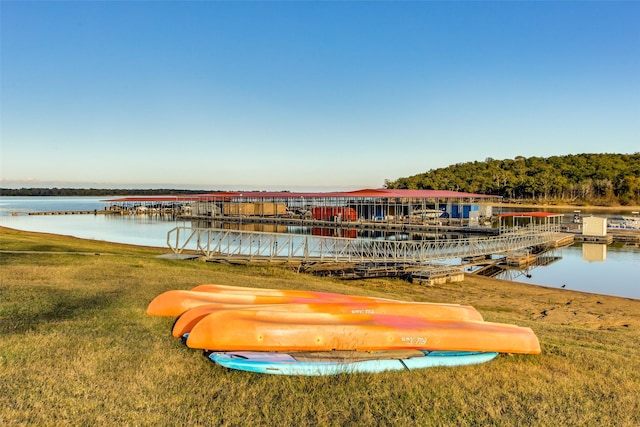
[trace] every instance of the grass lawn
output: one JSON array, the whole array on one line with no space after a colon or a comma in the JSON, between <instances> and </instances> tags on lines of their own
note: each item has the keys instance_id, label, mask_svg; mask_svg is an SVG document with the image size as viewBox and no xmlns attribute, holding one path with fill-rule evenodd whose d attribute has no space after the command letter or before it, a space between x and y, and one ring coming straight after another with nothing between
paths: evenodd
<instances>
[{"instance_id":1,"label":"grass lawn","mask_svg":"<svg viewBox=\"0 0 640 427\"><path fill-rule=\"evenodd\" d=\"M640 417L640 301L468 276L464 282L428 287L395 280L340 281L301 274L270 265L231 265L157 258L167 249L138 247L0 228L0 425L253 425L333 425L337 426L390 425L537 425L638 426ZM206 360L200 352L187 348L169 334L174 319L146 316L146 305L159 293L172 289L188 289L203 283L326 291L411 300L471 304L488 320L531 327L540 339L543 353L536 356L501 356L486 364L466 367L425 369L420 371L311 377L281 377L226 370Z\"/></svg>"}]
</instances>

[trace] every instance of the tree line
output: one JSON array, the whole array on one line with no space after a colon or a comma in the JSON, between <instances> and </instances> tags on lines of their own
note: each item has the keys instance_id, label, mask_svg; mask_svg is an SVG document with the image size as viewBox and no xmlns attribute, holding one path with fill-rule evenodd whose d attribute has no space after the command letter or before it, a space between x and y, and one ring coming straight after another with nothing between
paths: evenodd
<instances>
[{"instance_id":1,"label":"tree line","mask_svg":"<svg viewBox=\"0 0 640 427\"><path fill-rule=\"evenodd\" d=\"M632 154L581 154L546 157L525 157L519 156L513 159L498 160L489 158L482 162L475 161L457 164L442 168L432 169L424 173L408 177L399 178L395 181L385 180L385 187L392 189L421 189L450 190L503 196L506 200L555 201L574 204L617 205L640 205L640 153Z\"/></svg>"}]
</instances>

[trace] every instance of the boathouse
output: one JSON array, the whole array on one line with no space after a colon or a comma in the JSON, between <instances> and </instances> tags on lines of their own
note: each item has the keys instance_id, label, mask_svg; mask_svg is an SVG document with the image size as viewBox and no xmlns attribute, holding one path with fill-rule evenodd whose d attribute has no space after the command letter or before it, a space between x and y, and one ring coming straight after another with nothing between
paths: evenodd
<instances>
[{"instance_id":1,"label":"boathouse","mask_svg":"<svg viewBox=\"0 0 640 427\"><path fill-rule=\"evenodd\" d=\"M514 230L525 228L530 228L534 227L540 230L546 230L555 231L559 230L564 216L562 213L542 212L517 212L515 213L505 213L499 215L500 223L500 228L508 228Z\"/></svg>"},{"instance_id":2,"label":"boathouse","mask_svg":"<svg viewBox=\"0 0 640 427\"><path fill-rule=\"evenodd\" d=\"M361 221L400 223L425 223L429 221L447 221L456 220L461 224L476 225L492 217L493 213L492 205L500 202L502 197L442 190L364 189L350 192L296 192L280 191L218 192L194 195L151 197L126 197L107 200L111 208L126 212L137 211L141 205L151 210L179 210L182 215L194 219L223 219L227 217L255 217L308 218L339 223Z\"/></svg>"}]
</instances>

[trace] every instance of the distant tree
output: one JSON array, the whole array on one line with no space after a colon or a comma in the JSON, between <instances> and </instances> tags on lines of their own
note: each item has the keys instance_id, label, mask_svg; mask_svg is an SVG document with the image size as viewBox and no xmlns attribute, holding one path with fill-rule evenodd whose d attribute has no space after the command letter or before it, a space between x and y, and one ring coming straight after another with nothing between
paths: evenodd
<instances>
[{"instance_id":1,"label":"distant tree","mask_svg":"<svg viewBox=\"0 0 640 427\"><path fill-rule=\"evenodd\" d=\"M69 188L57 188L22 188L16 189L4 188L0 188L0 196L64 196L68 197L73 196L109 196L146 195L165 195L188 194L196 194L200 193L211 192L210 190L190 190L168 189L97 189L91 188L87 189Z\"/></svg>"},{"instance_id":2,"label":"distant tree","mask_svg":"<svg viewBox=\"0 0 640 427\"><path fill-rule=\"evenodd\" d=\"M445 168L433 169L421 174L392 180L385 180L385 187L390 188L455 190L496 195L516 199L556 199L571 202L606 204L640 204L640 153L628 154L606 154L579 154L544 158L517 156L513 159L497 160L487 156L484 162L476 161L452 165Z\"/></svg>"}]
</instances>

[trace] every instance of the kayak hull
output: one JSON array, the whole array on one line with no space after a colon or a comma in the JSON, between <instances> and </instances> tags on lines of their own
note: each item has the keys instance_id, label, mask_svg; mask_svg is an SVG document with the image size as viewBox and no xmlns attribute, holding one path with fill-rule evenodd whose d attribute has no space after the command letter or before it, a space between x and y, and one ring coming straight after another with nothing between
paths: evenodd
<instances>
[{"instance_id":1,"label":"kayak hull","mask_svg":"<svg viewBox=\"0 0 640 427\"><path fill-rule=\"evenodd\" d=\"M248 310L226 310L212 313L200 320L192 329L186 342L188 347L216 351L320 351L347 350L370 351L412 349L439 351L459 351L540 354L540 346L537 338L531 329L511 325L477 321L433 320L416 317L380 314L348 314L283 312L260 309Z\"/></svg>"}]
</instances>

